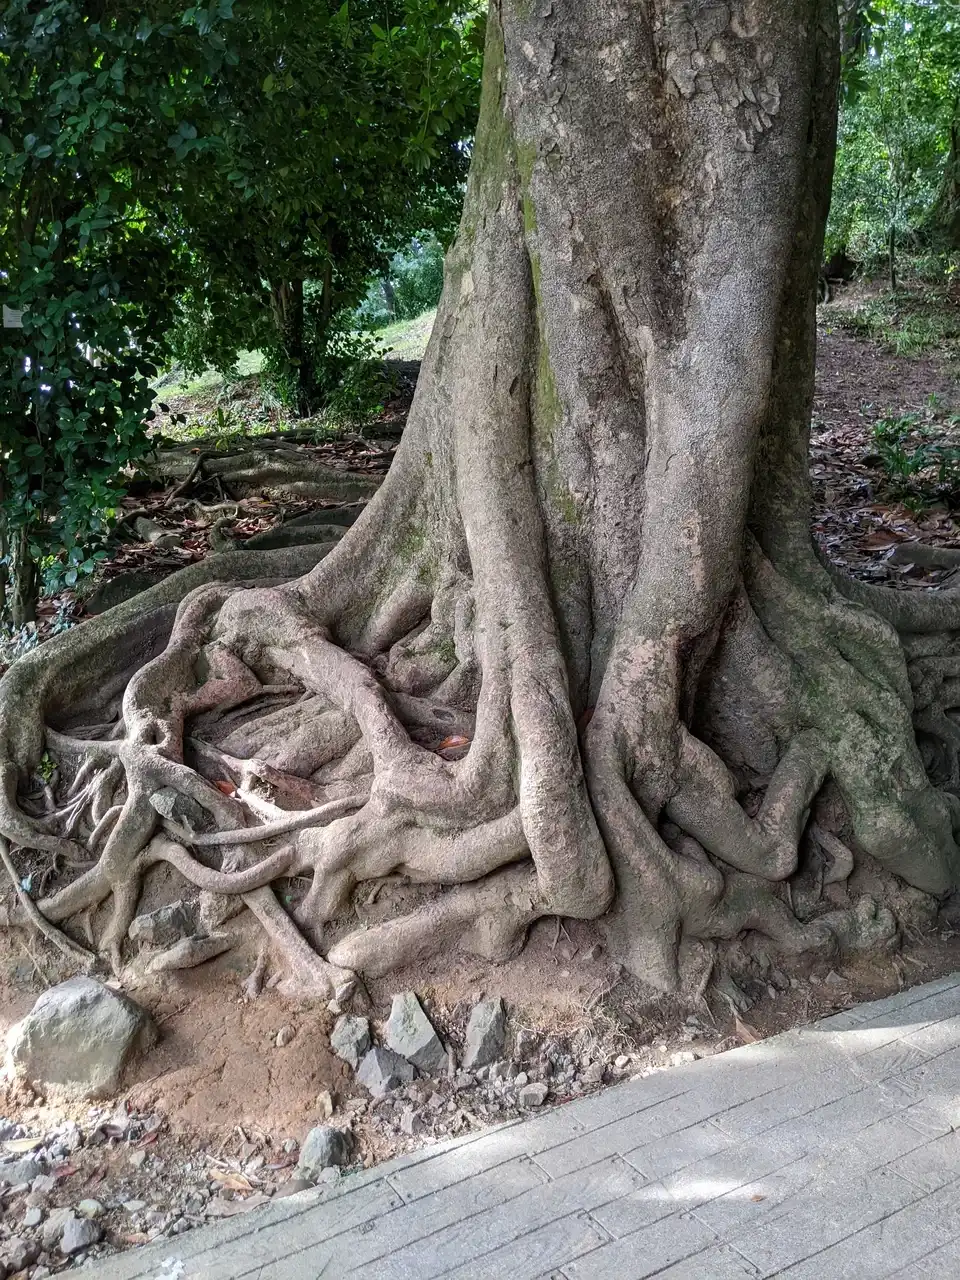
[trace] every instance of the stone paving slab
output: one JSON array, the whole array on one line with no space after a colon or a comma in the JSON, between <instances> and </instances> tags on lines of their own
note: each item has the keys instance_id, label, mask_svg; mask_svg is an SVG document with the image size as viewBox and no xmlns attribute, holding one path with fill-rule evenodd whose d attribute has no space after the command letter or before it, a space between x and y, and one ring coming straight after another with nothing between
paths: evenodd
<instances>
[{"instance_id":1,"label":"stone paving slab","mask_svg":"<svg viewBox=\"0 0 960 1280\"><path fill-rule=\"evenodd\" d=\"M455 1141L435 1145L343 1180L340 1186L302 1193L196 1231L118 1256L77 1273L88 1280L338 1280L363 1276L383 1280L502 1280L729 1280L781 1276L798 1280L956 1280L960 1275L960 972L768 1040L607 1089L600 1094Z\"/></svg>"}]
</instances>

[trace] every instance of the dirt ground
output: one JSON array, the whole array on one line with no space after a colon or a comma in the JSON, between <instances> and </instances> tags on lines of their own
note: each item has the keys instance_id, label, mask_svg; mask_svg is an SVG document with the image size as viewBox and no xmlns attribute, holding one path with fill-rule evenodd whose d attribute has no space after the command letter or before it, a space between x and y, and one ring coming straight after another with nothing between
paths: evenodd
<instances>
[{"instance_id":1,"label":"dirt ground","mask_svg":"<svg viewBox=\"0 0 960 1280\"><path fill-rule=\"evenodd\" d=\"M374 1102L328 1045L337 1010L289 1002L279 994L270 968L260 997L247 1001L240 986L256 965L262 939L245 911L227 923L233 948L202 967L127 984L128 993L151 1011L160 1028L160 1044L133 1068L123 1096L96 1108L28 1096L9 1085L0 1097L0 1150L23 1153L32 1143L50 1152L53 1184L44 1191L44 1211L92 1197L101 1203L105 1238L92 1255L176 1233L300 1188L295 1169L298 1145L312 1126L328 1122L353 1131L358 1141L357 1162L367 1165L426 1142L457 1135L521 1113L511 1079L479 1081L455 1071L440 1080L418 1081L395 1098ZM653 998L606 957L598 931L581 921L540 921L520 957L499 967L465 956L370 985L365 1011L380 1029L395 991L414 990L458 1059L469 1009L478 998L501 996L509 1009L509 1068L549 1084L549 1105L613 1081L748 1042L953 970L960 964L960 908L931 913L929 901L909 890L900 893L901 950L840 959L772 957L755 940L731 944L721 957L734 978L709 983L718 954L700 943L686 957L683 999ZM940 355L901 356L835 322L841 303L823 309L811 466L815 495L815 533L828 554L856 574L901 589L936 589L946 572L890 562L893 548L913 539L960 547L960 509L941 499L919 512L890 497L888 481L873 458L876 419L912 415L948 430L960 400L955 368ZM66 975L58 955L32 934L0 934L0 1033L25 1013L43 990ZM385 470L409 399L409 387L371 431L316 446L346 465ZM210 526L201 519L177 555L130 543L115 555L108 573L143 566L171 570L205 553ZM268 527L290 511L266 497L248 502L232 533L240 538ZM24 1194L0 1193L0 1263L12 1239L23 1237ZM23 1269L25 1277L49 1274L72 1264L49 1251ZM168 879L153 886L146 909L190 891ZM867 876L853 892L898 891ZM160 508L162 495L135 499ZM67 602L82 617L83 602Z\"/></svg>"}]
</instances>

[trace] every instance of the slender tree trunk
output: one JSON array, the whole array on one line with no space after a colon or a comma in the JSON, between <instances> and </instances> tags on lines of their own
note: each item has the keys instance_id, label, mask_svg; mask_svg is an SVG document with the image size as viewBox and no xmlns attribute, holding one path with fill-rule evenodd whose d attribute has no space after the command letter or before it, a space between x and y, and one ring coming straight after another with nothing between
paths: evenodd
<instances>
[{"instance_id":1,"label":"slender tree trunk","mask_svg":"<svg viewBox=\"0 0 960 1280\"><path fill-rule=\"evenodd\" d=\"M304 284L303 279L295 279L271 286L271 304L278 340L293 393L297 413L302 417L309 416L313 409L314 378L311 352L305 339Z\"/></svg>"},{"instance_id":2,"label":"slender tree trunk","mask_svg":"<svg viewBox=\"0 0 960 1280\"><path fill-rule=\"evenodd\" d=\"M29 549L29 533L27 529L18 529L10 539L9 608L12 624L19 628L36 621L36 610L39 587L37 569Z\"/></svg>"},{"instance_id":3,"label":"slender tree trunk","mask_svg":"<svg viewBox=\"0 0 960 1280\"><path fill-rule=\"evenodd\" d=\"M657 990L676 990L691 952L732 940L791 951L889 943L897 931L891 911L861 891L892 892L896 875L936 895L957 885L958 700L959 593L909 597L832 577L811 545L808 443L814 372L816 286L833 161L838 43L836 0L737 0L729 6L646 0L498 1L491 8L480 123L463 219L408 427L391 472L359 522L306 578L242 592L210 584L185 596L174 621L164 608L184 582L78 630L12 669L0 691L0 832L41 849L60 847L15 807L11 779L25 775L43 747L45 717L88 723L122 715L108 753L102 743L61 743L62 755L105 761L90 803L123 806L95 868L41 905L57 921L113 895L114 915L100 946L118 960L145 865L168 860L194 885L243 899L284 952L300 988L348 993L355 972L375 976L447 948L506 959L542 915L601 918L613 956ZM242 805L213 786L241 761L313 808L254 834ZM151 796L168 786L206 807L221 833L194 837L175 823L160 834ZM415 887L416 901L356 926L371 882L399 873ZM311 879L291 921L267 887L279 875ZM291 682L313 695L290 711L276 710L269 691ZM203 712L245 703L242 726Z\"/></svg>"}]
</instances>

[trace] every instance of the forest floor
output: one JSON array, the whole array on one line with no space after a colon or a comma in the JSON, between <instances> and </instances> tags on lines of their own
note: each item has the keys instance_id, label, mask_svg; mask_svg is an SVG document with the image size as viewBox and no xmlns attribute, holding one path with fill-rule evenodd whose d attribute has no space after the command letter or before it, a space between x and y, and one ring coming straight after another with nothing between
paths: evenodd
<instances>
[{"instance_id":1,"label":"forest floor","mask_svg":"<svg viewBox=\"0 0 960 1280\"><path fill-rule=\"evenodd\" d=\"M0 1097L0 1151L24 1151L32 1144L57 1153L42 1212L92 1199L100 1201L105 1238L91 1256L184 1230L295 1190L297 1147L312 1127L325 1121L354 1130L361 1164L517 1115L520 1107L509 1081L441 1079L409 1087L397 1101L373 1102L328 1044L336 1011L286 1001L268 978L258 999L245 1001L240 985L256 964L260 937L242 914L229 923L233 948L205 966L139 982L127 989L160 1023L161 1043L136 1067L126 1093L107 1108L74 1107L9 1091ZM415 990L444 1039L459 1047L469 1006L480 997L501 996L509 1008L508 1060L549 1085L552 1104L627 1076L661 1069L787 1029L958 968L960 916L931 914L928 900L907 890L899 902L904 944L898 953L829 960L807 956L778 960L757 947L744 947L734 977L710 986L698 1004L650 996L607 959L594 926L574 921L541 920L518 959L497 967L465 956L459 966L425 966L370 986L370 1016L379 1028L395 991ZM866 330L863 309L878 306L872 293L855 286L823 308L811 465L815 495L815 533L831 557L859 576L900 589L937 589L954 569L916 563L911 543L960 549L960 456L960 362L945 324L927 350L898 353L888 331ZM395 391L372 423L332 432L319 422L295 446L337 467L370 476L387 471L412 396L414 366L400 363ZM224 520L197 509L171 513L160 491L140 491L127 500L183 540L175 549L130 540L118 545L102 574L105 581L135 569L160 576L202 557ZM231 423L234 435L277 433L287 425L263 400L252 375L228 390L201 386L167 403L202 435ZM40 938L0 934L0 1034L27 1011L42 991L65 975L59 958ZM244 498L225 532L239 541L320 505L263 495ZM27 1238L24 1197L0 1192L0 1264L12 1240ZM89 593L49 601L43 631L54 617L82 621L91 602ZM168 873L150 879L142 911L183 894ZM23 1273L34 1278L71 1264L48 1251ZM427 326L401 352L407 363L422 353ZM708 975L711 960L706 951L691 958ZM378 909L372 898L357 909L372 920ZM213 505L222 495L199 493Z\"/></svg>"}]
</instances>

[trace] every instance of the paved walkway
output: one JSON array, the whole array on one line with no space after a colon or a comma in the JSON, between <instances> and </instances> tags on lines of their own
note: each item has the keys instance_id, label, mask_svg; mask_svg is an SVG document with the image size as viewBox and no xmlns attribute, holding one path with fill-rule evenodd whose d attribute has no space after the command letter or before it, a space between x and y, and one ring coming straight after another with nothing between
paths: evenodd
<instances>
[{"instance_id":1,"label":"paved walkway","mask_svg":"<svg viewBox=\"0 0 960 1280\"><path fill-rule=\"evenodd\" d=\"M763 1042L614 1087L592 1097L462 1140L435 1146L346 1179L337 1190L304 1193L192 1233L117 1257L81 1274L100 1280L337 1280L347 1276L386 1280L629 1280L655 1275L673 1280L726 1280L783 1275L795 1280L953 1280L960 1275L960 1027L960 973Z\"/></svg>"}]
</instances>

